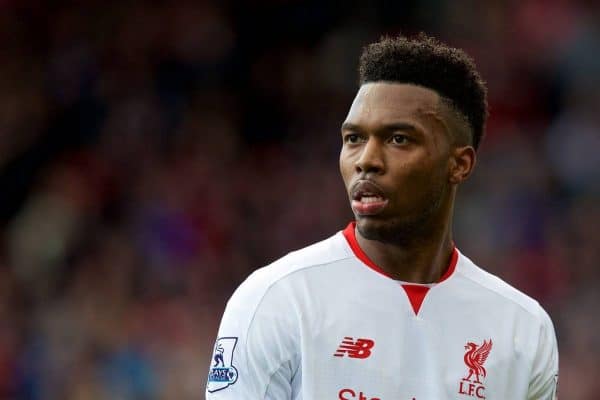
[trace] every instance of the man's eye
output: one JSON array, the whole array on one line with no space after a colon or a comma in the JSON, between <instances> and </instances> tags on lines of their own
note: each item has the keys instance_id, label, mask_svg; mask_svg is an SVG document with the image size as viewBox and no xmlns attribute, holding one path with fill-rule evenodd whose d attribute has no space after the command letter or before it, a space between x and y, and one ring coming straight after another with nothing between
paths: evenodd
<instances>
[{"instance_id":1,"label":"man's eye","mask_svg":"<svg viewBox=\"0 0 600 400\"><path fill-rule=\"evenodd\" d=\"M360 138L358 134L347 134L344 138L344 142L353 144L359 142Z\"/></svg>"},{"instance_id":2,"label":"man's eye","mask_svg":"<svg viewBox=\"0 0 600 400\"><path fill-rule=\"evenodd\" d=\"M408 137L404 135L401 135L397 134L392 136L391 140L393 144L404 144L408 142Z\"/></svg>"}]
</instances>

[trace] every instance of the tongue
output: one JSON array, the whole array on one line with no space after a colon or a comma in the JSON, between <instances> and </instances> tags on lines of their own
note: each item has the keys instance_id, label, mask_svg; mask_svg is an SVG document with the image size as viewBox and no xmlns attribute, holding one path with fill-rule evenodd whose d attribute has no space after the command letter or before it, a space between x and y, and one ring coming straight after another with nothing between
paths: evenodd
<instances>
[{"instance_id":1,"label":"tongue","mask_svg":"<svg viewBox=\"0 0 600 400\"><path fill-rule=\"evenodd\" d=\"M383 200L373 201L368 203L364 203L357 200L353 200L351 204L353 211L358 215L373 215L377 214L383 210L387 203L387 200Z\"/></svg>"}]
</instances>

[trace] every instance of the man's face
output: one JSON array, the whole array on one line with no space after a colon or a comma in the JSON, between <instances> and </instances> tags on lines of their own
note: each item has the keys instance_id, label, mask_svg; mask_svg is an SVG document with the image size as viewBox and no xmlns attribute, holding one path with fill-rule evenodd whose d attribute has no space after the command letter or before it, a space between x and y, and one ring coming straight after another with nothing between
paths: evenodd
<instances>
[{"instance_id":1,"label":"man's face","mask_svg":"<svg viewBox=\"0 0 600 400\"><path fill-rule=\"evenodd\" d=\"M359 233L365 238L387 242L407 239L445 216L444 209L448 204L451 186L448 178L451 141L440 112L440 96L432 90L414 85L381 82L364 84L360 87L342 127L343 144L340 156L340 169L356 220Z\"/></svg>"}]
</instances>

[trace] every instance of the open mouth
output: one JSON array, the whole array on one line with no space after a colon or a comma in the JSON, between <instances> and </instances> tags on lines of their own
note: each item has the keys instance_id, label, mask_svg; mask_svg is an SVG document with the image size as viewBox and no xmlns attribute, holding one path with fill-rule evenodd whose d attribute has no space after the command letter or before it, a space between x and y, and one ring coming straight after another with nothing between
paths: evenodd
<instances>
[{"instance_id":1,"label":"open mouth","mask_svg":"<svg viewBox=\"0 0 600 400\"><path fill-rule=\"evenodd\" d=\"M374 183L367 181L359 181L353 188L351 206L356 216L366 216L379 214L384 209L388 202L383 193Z\"/></svg>"},{"instance_id":2,"label":"open mouth","mask_svg":"<svg viewBox=\"0 0 600 400\"><path fill-rule=\"evenodd\" d=\"M368 194L367 194L360 196L357 200L360 202L364 204L375 203L380 202L385 200L381 197L376 195Z\"/></svg>"}]
</instances>

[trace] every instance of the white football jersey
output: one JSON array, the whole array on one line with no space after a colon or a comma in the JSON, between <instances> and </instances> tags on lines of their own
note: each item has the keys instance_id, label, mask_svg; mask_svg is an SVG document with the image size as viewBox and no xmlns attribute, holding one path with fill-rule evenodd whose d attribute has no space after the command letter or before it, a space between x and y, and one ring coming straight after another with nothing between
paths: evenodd
<instances>
[{"instance_id":1,"label":"white football jersey","mask_svg":"<svg viewBox=\"0 0 600 400\"><path fill-rule=\"evenodd\" d=\"M228 303L222 320L210 365L206 394L207 400L400 400L485 399L489 400L554 399L558 376L558 355L555 334L550 318L537 302L480 268L455 249L450 265L440 281L431 285L406 284L391 279L364 254L355 239L354 224L350 224L345 230L326 240L287 255L274 263L253 273L236 291Z\"/></svg>"}]
</instances>

